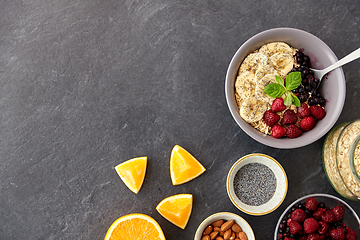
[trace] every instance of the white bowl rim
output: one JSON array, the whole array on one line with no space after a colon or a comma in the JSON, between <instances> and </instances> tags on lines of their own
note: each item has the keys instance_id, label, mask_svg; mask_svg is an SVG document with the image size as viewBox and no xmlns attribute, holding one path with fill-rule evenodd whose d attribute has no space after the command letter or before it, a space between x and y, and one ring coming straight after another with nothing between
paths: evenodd
<instances>
[{"instance_id":1,"label":"white bowl rim","mask_svg":"<svg viewBox=\"0 0 360 240\"><path fill-rule=\"evenodd\" d=\"M262 35L268 34L272 32L281 32L285 30L292 32L300 32L307 35L320 41L327 50L329 55L332 57L332 62L335 63L338 59L335 54L327 44L320 39L314 35L306 31L294 28L288 28L284 27L282 28L274 28L263 31L253 36L243 43L233 56L227 70L225 82L225 93L227 104L233 118L237 124L246 134L255 140L265 145L276 148L284 149L297 148L305 146L310 144L316 141L325 135L334 125L338 119L342 111L345 102L346 92L346 85L345 76L342 67L335 69L340 76L344 80L341 87L344 91L340 91L339 98L337 102L337 107L341 109L337 113L331 115L329 120L330 124L325 128L321 129L310 141L306 142L293 141L289 141L285 144L279 140L284 140L282 139L271 139L270 141L271 136L266 136L259 132L259 134L253 134L252 130L248 130L240 124L245 121L238 115L236 107L231 107L231 102L234 97L227 85L229 85L233 79L231 78L231 74L230 70L236 68L238 64L240 64L237 60L238 55L245 49L249 48L252 44L251 43L254 39L261 38ZM286 139L289 140L295 140L293 139Z\"/></svg>"},{"instance_id":2,"label":"white bowl rim","mask_svg":"<svg viewBox=\"0 0 360 240\"><path fill-rule=\"evenodd\" d=\"M310 194L297 199L290 204L289 205L283 212L279 218L278 222L277 222L274 234L274 240L277 240L277 234L279 225L281 221L285 215L291 208L294 204L305 200L306 199L312 197L325 197L333 199L340 202L348 208L353 214L357 220L360 227L360 220L357 214L352 208L352 207L343 200L335 196L329 194L321 193L317 193L313 194Z\"/></svg>"},{"instance_id":3,"label":"white bowl rim","mask_svg":"<svg viewBox=\"0 0 360 240\"><path fill-rule=\"evenodd\" d=\"M238 215L234 213L228 212L217 212L219 213L215 213L209 216L202 221L196 231L194 238L194 240L198 240L195 238L198 236L202 236L202 231L205 229L202 229L202 226L208 221L213 218L220 217L219 219L223 219L228 220L236 218L238 218L234 220L236 221L237 219L241 221L241 224L239 225L244 226L242 225L243 223L246 227L245 231L244 232L246 233L249 240L255 240L255 236L251 226L250 225L245 219ZM226 218L228 218L228 219L224 219ZM250 235L250 236L248 235L249 233Z\"/></svg>"},{"instance_id":4,"label":"white bowl rim","mask_svg":"<svg viewBox=\"0 0 360 240\"><path fill-rule=\"evenodd\" d=\"M228 174L226 182L226 186L228 195L232 203L241 211L250 215L257 216L265 215L272 212L278 208L282 203L287 195L288 185L288 181L287 176L285 171L279 162L272 157L268 155L260 153L253 153L244 156L237 160L232 166ZM234 170L240 163L247 159L252 157L261 157L267 160L275 165L282 174L281 178L285 181L281 183L286 186L282 189L277 188L272 199L274 198L275 194L281 194L281 198L276 201L269 206L267 203L256 207L257 208L261 208L262 205L266 210L262 212L255 212L249 209L245 209L245 208L240 206L236 201L237 197L235 196L233 191L230 191L231 187L231 183L230 181L236 173ZM281 179L276 174L277 170L271 169L277 177L277 180ZM266 165L270 168L270 166Z\"/></svg>"}]
</instances>

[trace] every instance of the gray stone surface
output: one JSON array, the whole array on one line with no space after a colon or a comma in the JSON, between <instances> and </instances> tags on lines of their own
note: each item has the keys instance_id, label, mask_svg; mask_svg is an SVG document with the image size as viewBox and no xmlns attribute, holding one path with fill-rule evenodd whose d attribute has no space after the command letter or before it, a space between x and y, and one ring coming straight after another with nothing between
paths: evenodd
<instances>
[{"instance_id":1,"label":"gray stone surface","mask_svg":"<svg viewBox=\"0 0 360 240\"><path fill-rule=\"evenodd\" d=\"M322 168L322 146L324 138L308 146L292 150L279 150L262 145L245 134L236 124L227 108L224 91L224 81L227 68L232 56L241 44L255 34L273 27L293 27L308 31L326 42L339 58L360 47L360 2L348 0L340 1L329 0L269 1L254 0L230 1L145 0L141 1L59 0L52 1L38 0L11 1L3 0L0 5L0 239L103 239L108 228L114 220L123 215L138 212L150 215L159 222L168 240L192 239L199 223L209 215L221 211L233 212L245 218L252 226L257 239L272 239L276 222L286 206L299 197L312 193L322 192L339 196L331 187ZM227 197L225 183L227 172L237 159L249 153L265 153L277 159L287 172L289 180L288 194L284 202L275 212L259 217L250 216L237 210ZM176 144L183 146L202 162L208 170L197 179L179 186L172 186L168 166L171 149ZM181 230L156 213L155 207L163 198L178 193L192 193L194 197L193 211L186 230ZM137 196L127 189L115 172L113 167L129 158L147 155L149 159L145 182ZM359 103L360 75L359 60L344 66L347 84L346 102L338 123L360 118ZM359 213L360 203L347 201Z\"/></svg>"}]
</instances>

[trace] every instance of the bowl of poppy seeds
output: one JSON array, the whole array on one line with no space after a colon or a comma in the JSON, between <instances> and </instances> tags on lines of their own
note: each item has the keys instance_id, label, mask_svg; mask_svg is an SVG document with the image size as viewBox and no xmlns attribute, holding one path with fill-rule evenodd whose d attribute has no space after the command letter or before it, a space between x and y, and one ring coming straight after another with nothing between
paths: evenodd
<instances>
[{"instance_id":1,"label":"bowl of poppy seeds","mask_svg":"<svg viewBox=\"0 0 360 240\"><path fill-rule=\"evenodd\" d=\"M226 185L228 195L233 204L240 210L250 215L265 215L275 210L284 201L288 187L288 183L286 174L280 163L270 156L263 154L256 153L244 156L235 162L228 173Z\"/></svg>"}]
</instances>

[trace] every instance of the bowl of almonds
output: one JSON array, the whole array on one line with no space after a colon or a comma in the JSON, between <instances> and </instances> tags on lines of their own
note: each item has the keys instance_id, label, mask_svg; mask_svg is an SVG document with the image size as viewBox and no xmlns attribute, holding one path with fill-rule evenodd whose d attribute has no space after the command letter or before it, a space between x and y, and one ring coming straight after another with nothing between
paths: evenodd
<instances>
[{"instance_id":1,"label":"bowl of almonds","mask_svg":"<svg viewBox=\"0 0 360 240\"><path fill-rule=\"evenodd\" d=\"M212 215L206 218L199 226L195 234L194 240L255 240L255 237L251 227L243 218L233 213L227 212L220 212Z\"/></svg>"}]
</instances>

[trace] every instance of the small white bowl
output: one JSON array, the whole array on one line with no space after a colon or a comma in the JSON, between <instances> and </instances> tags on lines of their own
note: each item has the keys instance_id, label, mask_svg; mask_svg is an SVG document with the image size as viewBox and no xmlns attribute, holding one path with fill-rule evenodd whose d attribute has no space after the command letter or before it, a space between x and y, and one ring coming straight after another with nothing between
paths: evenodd
<instances>
[{"instance_id":1,"label":"small white bowl","mask_svg":"<svg viewBox=\"0 0 360 240\"><path fill-rule=\"evenodd\" d=\"M226 221L231 220L235 220L235 221L242 229L246 234L248 239L249 240L255 240L255 237L252 229L248 222L241 217L233 213L227 212L220 212L212 215L208 217L204 220L202 222L197 229L197 230L195 234L194 240L201 240L203 232L204 232L205 228L214 222L221 219Z\"/></svg>"},{"instance_id":2,"label":"small white bowl","mask_svg":"<svg viewBox=\"0 0 360 240\"><path fill-rule=\"evenodd\" d=\"M287 193L288 185L287 177L285 172L280 163L271 157L267 155L261 154L250 154L241 158L236 162L232 166L228 174L226 183L227 191L229 197L232 202L237 208L245 213L252 215L264 215L269 213L273 211L278 208L285 198ZM244 203L236 196L234 188L234 179L237 172L244 166L251 163L258 163L263 164L271 169L275 176L276 180L276 188L274 193L270 200L263 204L256 206L249 205Z\"/></svg>"},{"instance_id":3,"label":"small white bowl","mask_svg":"<svg viewBox=\"0 0 360 240\"><path fill-rule=\"evenodd\" d=\"M334 70L323 80L319 88L326 101L325 109L326 115L323 120L318 121L315 127L310 132L305 132L299 137L293 139L283 138L278 139L260 132L254 128L241 117L239 113L237 103L235 97L235 82L240 65L246 56L252 52L258 49L263 45L267 43L279 41L285 42L291 46L298 49L304 49L304 53L310 56L313 68L320 69L324 68L334 63L338 60L333 51L321 40L315 36L307 32L301 30L290 28L275 28L267 30L255 35L248 40L237 50L230 63L226 74L225 89L226 98L229 109L234 119L244 132L257 141L268 146L276 148L285 149L302 147L312 143L324 136L333 126L341 114L345 100L346 92L346 85L344 73L341 67Z\"/></svg>"}]
</instances>

